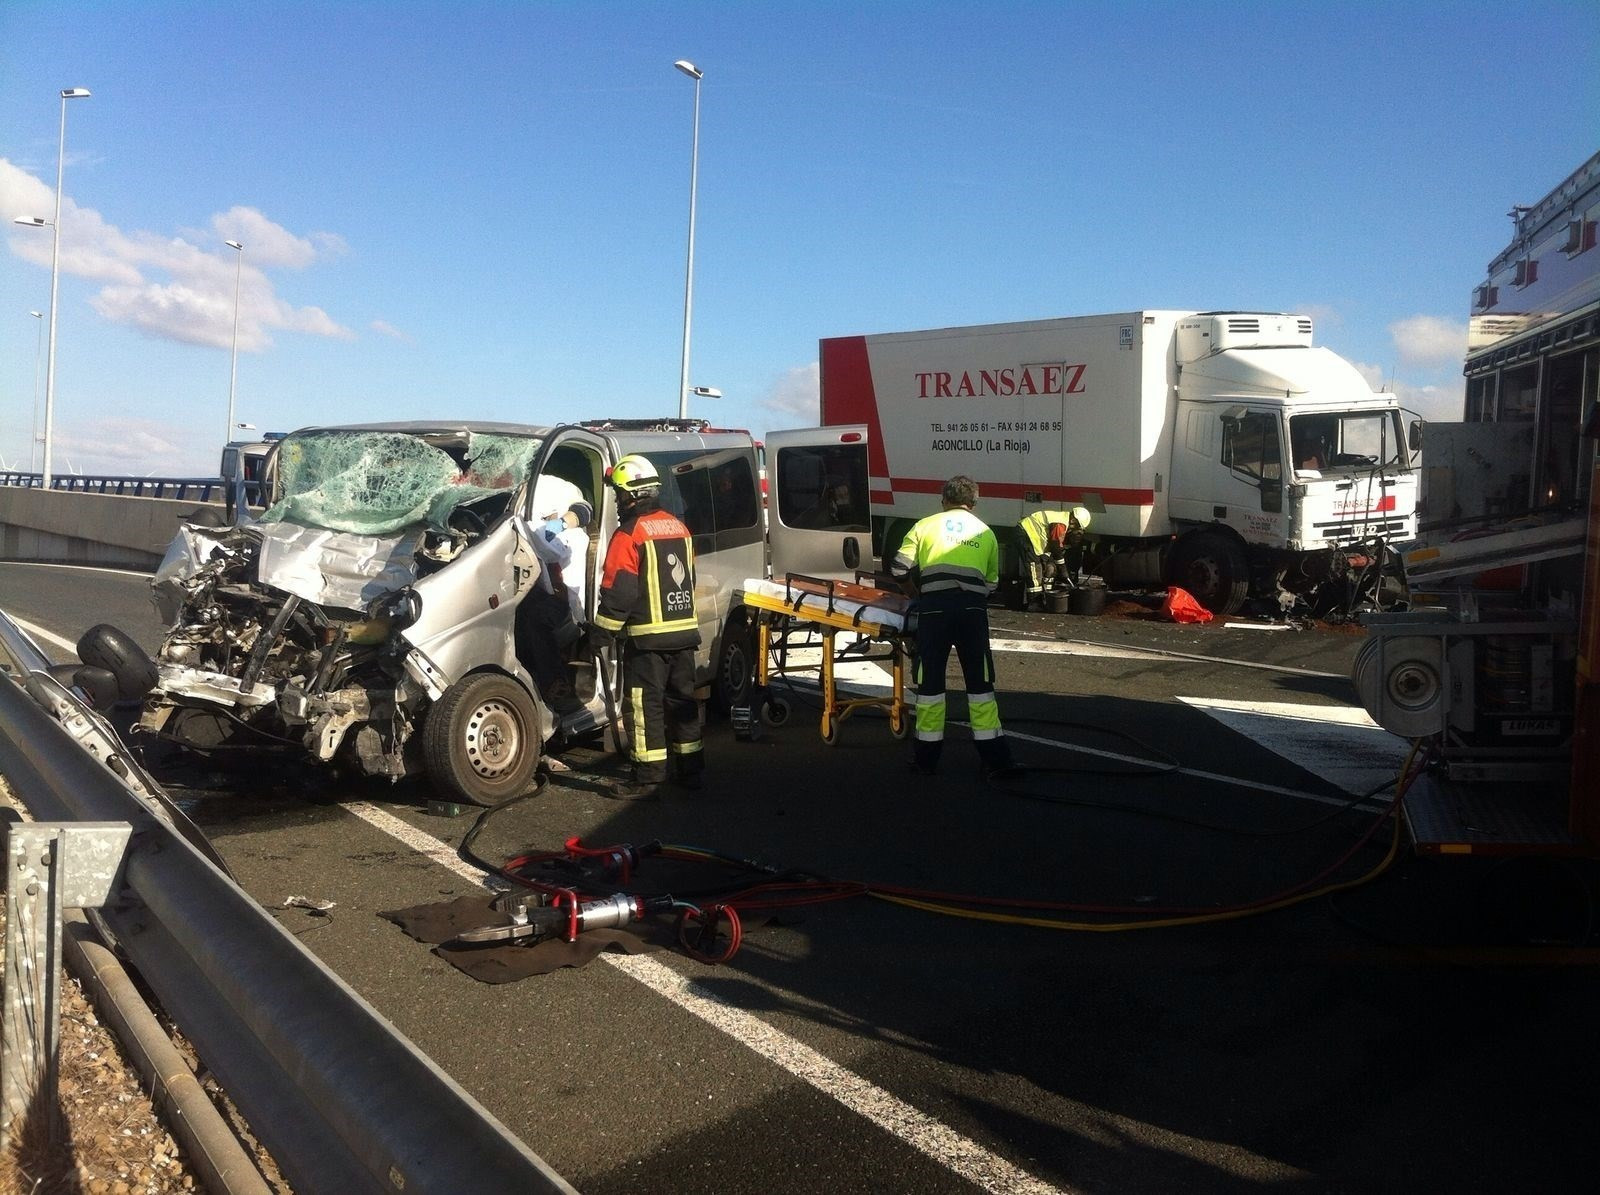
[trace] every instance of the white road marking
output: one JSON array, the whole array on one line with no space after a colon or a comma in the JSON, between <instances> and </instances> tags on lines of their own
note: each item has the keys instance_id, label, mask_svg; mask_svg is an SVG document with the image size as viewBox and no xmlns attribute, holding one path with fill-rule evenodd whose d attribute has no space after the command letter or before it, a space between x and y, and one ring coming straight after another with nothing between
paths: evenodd
<instances>
[{"instance_id":1,"label":"white road marking","mask_svg":"<svg viewBox=\"0 0 1600 1195\"><path fill-rule=\"evenodd\" d=\"M43 640L66 651L72 659L76 659L76 644L44 628L10 614L12 621L32 638L36 640Z\"/></svg>"},{"instance_id":2,"label":"white road marking","mask_svg":"<svg viewBox=\"0 0 1600 1195\"><path fill-rule=\"evenodd\" d=\"M1054 654L1074 656L1127 659L1150 659L1150 653L1134 649L1095 644L1082 641L1046 640L1027 640L1008 638L993 638L990 642L991 651L1014 652L1030 654Z\"/></svg>"},{"instance_id":3,"label":"white road marking","mask_svg":"<svg viewBox=\"0 0 1600 1195\"><path fill-rule=\"evenodd\" d=\"M1029 1173L756 1017L700 991L693 980L649 957L603 953L600 958L756 1053L985 1190L1006 1195L1050 1195L1061 1190ZM487 888L492 886L482 872L459 858L455 849L378 807L364 801L345 804L343 808L463 878Z\"/></svg>"},{"instance_id":4,"label":"white road marking","mask_svg":"<svg viewBox=\"0 0 1600 1195\"><path fill-rule=\"evenodd\" d=\"M119 574L142 579L148 581L151 575L148 570L132 569L115 566L76 565L31 561L7 561L2 562L9 567L29 567L56 570L72 570Z\"/></svg>"},{"instance_id":5,"label":"white road marking","mask_svg":"<svg viewBox=\"0 0 1600 1195\"><path fill-rule=\"evenodd\" d=\"M1179 697L1181 701L1204 712L1289 761L1355 795L1368 792L1399 774L1407 751L1407 742L1379 727L1362 709L1353 707L1225 700L1197 697Z\"/></svg>"}]
</instances>

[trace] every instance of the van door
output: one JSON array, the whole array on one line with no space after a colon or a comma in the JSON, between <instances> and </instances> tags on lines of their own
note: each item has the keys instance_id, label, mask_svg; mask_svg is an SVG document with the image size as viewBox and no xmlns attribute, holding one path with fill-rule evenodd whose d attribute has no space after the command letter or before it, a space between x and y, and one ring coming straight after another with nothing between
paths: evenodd
<instances>
[{"instance_id":1,"label":"van door","mask_svg":"<svg viewBox=\"0 0 1600 1195\"><path fill-rule=\"evenodd\" d=\"M868 484L867 434L865 424L771 432L765 440L769 473L768 538L772 577L781 578L790 573L854 580L854 569L844 562L844 545L849 538L856 540L862 564L870 571L872 564Z\"/></svg>"}]
</instances>

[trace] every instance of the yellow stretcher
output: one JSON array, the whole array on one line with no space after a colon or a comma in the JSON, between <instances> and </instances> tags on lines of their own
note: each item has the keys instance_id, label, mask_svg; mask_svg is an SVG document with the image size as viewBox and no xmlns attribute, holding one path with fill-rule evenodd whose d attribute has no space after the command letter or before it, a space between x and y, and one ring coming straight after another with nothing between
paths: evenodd
<instances>
[{"instance_id":1,"label":"yellow stretcher","mask_svg":"<svg viewBox=\"0 0 1600 1195\"><path fill-rule=\"evenodd\" d=\"M761 721L778 726L788 719L788 702L769 693L770 677L818 670L819 665L788 663L789 632L817 630L821 638L820 682L822 701L820 736L830 747L838 741L841 722L860 709L885 708L892 736L904 739L912 730L913 718L904 701L906 665L909 654L909 597L861 584L788 574L784 580L746 579L743 588L743 604L757 611L757 681ZM882 660L890 662L892 689L890 696L840 698L835 679L836 661L847 655L854 660ZM840 650L835 640L841 630L858 636ZM870 653L874 644L886 646L888 652Z\"/></svg>"}]
</instances>

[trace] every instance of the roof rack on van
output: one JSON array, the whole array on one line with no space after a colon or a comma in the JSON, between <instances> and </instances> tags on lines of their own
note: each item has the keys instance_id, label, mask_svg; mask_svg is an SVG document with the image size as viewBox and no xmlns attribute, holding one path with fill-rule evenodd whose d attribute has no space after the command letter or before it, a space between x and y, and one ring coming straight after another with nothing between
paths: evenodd
<instances>
[{"instance_id":1,"label":"roof rack on van","mask_svg":"<svg viewBox=\"0 0 1600 1195\"><path fill-rule=\"evenodd\" d=\"M591 430L611 431L702 433L711 429L710 420L664 418L660 419L605 419L580 421L580 425Z\"/></svg>"}]
</instances>

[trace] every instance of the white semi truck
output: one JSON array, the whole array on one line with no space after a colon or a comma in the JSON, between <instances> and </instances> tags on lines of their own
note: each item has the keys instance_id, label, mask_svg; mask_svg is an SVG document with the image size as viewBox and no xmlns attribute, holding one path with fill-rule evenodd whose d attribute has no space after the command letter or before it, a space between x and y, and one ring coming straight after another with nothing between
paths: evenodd
<instances>
[{"instance_id":1,"label":"white semi truck","mask_svg":"<svg viewBox=\"0 0 1600 1195\"><path fill-rule=\"evenodd\" d=\"M1181 585L1217 613L1233 613L1248 598L1312 592L1329 582L1345 588L1391 545L1415 536L1417 479L1395 396L1373 391L1354 367L1326 348L1313 346L1309 317L1279 313L1148 310L1092 316L824 339L819 343L822 422L864 427L874 553L890 555L913 521L935 510L944 479L963 472L981 483L980 515L1003 535L1034 510L1084 506L1091 512L1089 567L1115 587Z\"/></svg>"}]
</instances>

